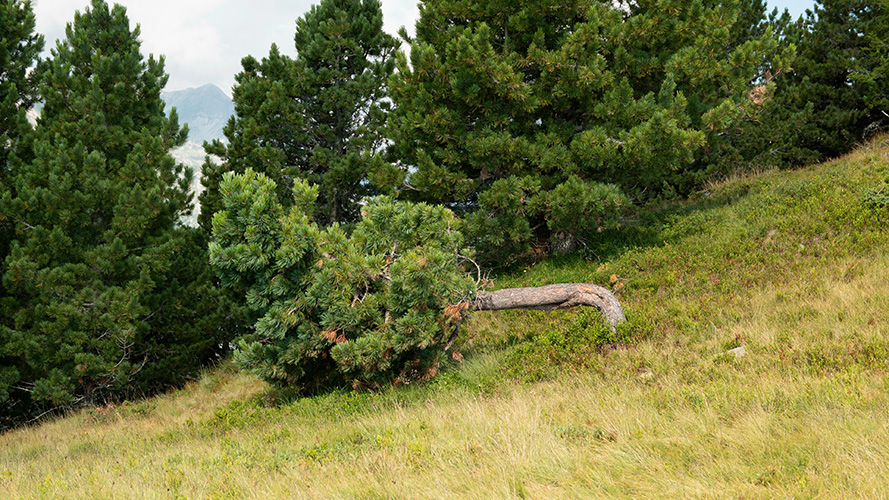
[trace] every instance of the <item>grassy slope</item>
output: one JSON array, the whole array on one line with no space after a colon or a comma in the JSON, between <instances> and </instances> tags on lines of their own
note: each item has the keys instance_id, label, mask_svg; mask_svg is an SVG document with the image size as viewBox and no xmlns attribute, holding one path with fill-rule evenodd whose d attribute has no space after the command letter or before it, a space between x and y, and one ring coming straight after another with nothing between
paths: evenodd
<instances>
[{"instance_id":1,"label":"grassy slope","mask_svg":"<svg viewBox=\"0 0 889 500\"><path fill-rule=\"evenodd\" d=\"M425 386L400 387L383 394L341 392L300 400L269 391L257 380L223 366L181 391L140 403L84 411L64 419L0 436L0 490L5 498L715 498L836 497L882 498L889 495L889 268L889 209L864 204L863 196L888 181L889 141L885 139L840 160L805 170L735 179L712 188L692 202L659 210L589 250L590 260L576 256L550 260L499 278L498 286L538 285L562 281L614 282L631 320L622 345L613 346L585 311L477 313L459 350L466 356ZM737 359L725 351L743 345L747 354Z\"/></svg>"}]
</instances>

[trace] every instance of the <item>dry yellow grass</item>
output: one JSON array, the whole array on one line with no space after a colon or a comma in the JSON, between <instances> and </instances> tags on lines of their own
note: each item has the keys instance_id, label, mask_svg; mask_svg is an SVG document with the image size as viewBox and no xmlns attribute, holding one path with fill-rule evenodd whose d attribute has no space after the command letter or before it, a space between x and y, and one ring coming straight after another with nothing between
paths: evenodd
<instances>
[{"instance_id":1,"label":"dry yellow grass","mask_svg":"<svg viewBox=\"0 0 889 500\"><path fill-rule=\"evenodd\" d=\"M766 289L752 296L751 314L726 332L749 339L749 355L735 361L712 356L711 347L703 346L696 352L665 351L660 343L647 343L610 355L614 364L646 362L636 376L614 379L588 374L565 375L551 382L505 387L489 395L473 393L460 387L389 397L342 394L275 407L225 405L261 394L264 386L247 375L213 372L188 390L150 401L157 406L143 412L121 407L83 412L47 425L10 432L0 438L0 488L6 498L722 498L882 498L889 490L889 405L886 374L864 370L841 371L828 376L784 369L773 351L782 329L842 330L858 326L832 315L808 316L795 325L781 322L794 307L774 304L776 291ZM821 294L803 305L818 311L850 310L846 317L867 317L871 300L886 300L881 288L889 273L886 261L857 263L865 271L852 281L825 276ZM231 419L220 419L218 408L230 409Z\"/></svg>"}]
</instances>

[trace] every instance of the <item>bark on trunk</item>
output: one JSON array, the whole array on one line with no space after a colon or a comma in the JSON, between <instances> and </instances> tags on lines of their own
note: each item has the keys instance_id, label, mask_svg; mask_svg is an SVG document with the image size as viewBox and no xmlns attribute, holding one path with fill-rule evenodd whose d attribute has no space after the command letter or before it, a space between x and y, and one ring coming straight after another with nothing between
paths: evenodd
<instances>
[{"instance_id":1,"label":"bark on trunk","mask_svg":"<svg viewBox=\"0 0 889 500\"><path fill-rule=\"evenodd\" d=\"M539 287L515 288L479 292L473 304L474 309L482 311L520 308L525 309L549 310L562 309L577 306L591 306L597 308L602 314L605 321L613 330L617 324L624 322L626 318L618 300L610 291L600 286L582 283L568 283L543 286Z\"/></svg>"}]
</instances>

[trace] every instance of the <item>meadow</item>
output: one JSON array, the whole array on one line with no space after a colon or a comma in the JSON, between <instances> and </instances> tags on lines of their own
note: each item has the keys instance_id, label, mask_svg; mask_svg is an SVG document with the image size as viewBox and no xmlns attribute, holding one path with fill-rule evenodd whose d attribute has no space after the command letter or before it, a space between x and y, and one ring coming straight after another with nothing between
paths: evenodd
<instances>
[{"instance_id":1,"label":"meadow","mask_svg":"<svg viewBox=\"0 0 889 500\"><path fill-rule=\"evenodd\" d=\"M91 408L0 435L0 490L4 498L394 498L398 499L583 498L889 498L889 176L889 137L883 135L843 158L798 170L739 175L707 186L690 199L654 202L617 230L604 232L579 252L492 274L496 287L533 286L559 282L591 282L612 287L624 305L629 321L615 333L603 328L594 310L475 313L439 375L429 383L404 385L373 393L343 390L308 396L273 389L225 361L182 389L155 398Z\"/></svg>"}]
</instances>

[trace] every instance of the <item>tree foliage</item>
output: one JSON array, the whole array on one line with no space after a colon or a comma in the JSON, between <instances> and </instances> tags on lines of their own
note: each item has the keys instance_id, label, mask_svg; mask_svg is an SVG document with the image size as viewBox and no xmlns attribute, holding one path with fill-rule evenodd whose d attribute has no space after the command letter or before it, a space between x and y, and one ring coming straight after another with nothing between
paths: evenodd
<instances>
[{"instance_id":1,"label":"tree foliage","mask_svg":"<svg viewBox=\"0 0 889 500\"><path fill-rule=\"evenodd\" d=\"M178 226L179 219L191 209L190 172L173 160L168 151L184 142L188 130L179 128L175 112L166 117L160 93L167 80L162 59L141 56L138 27L131 29L124 7L94 0L89 8L77 13L47 60L40 63L36 70L45 104L34 134L35 159L14 169L14 193L6 193L1 203L17 229L2 279L11 296L0 329L0 406L6 417L29 415L48 408L87 403L155 389L180 380L213 355L223 342L214 290L210 285L198 233Z\"/></svg>"},{"instance_id":2,"label":"tree foliage","mask_svg":"<svg viewBox=\"0 0 889 500\"><path fill-rule=\"evenodd\" d=\"M33 105L37 98L36 86L33 77L29 73L43 47L43 36L35 33L35 18L29 0L3 0L0 4L0 26L4 27L0 41L0 117L0 179L7 177L9 167L7 160L29 128L25 113Z\"/></svg>"},{"instance_id":3,"label":"tree foliage","mask_svg":"<svg viewBox=\"0 0 889 500\"><path fill-rule=\"evenodd\" d=\"M866 86L865 102L872 116L880 120L884 130L889 122L889 7L884 2L871 5L863 32L866 39L866 44L862 55L863 63L862 70L852 77Z\"/></svg>"},{"instance_id":4,"label":"tree foliage","mask_svg":"<svg viewBox=\"0 0 889 500\"><path fill-rule=\"evenodd\" d=\"M273 45L268 56L260 61L249 55L242 60L243 71L237 75L233 96L236 114L224 129L228 144L217 141L207 146L207 152L222 157L222 165L205 164L203 182L207 189L201 199L201 225L208 230L212 214L220 207L218 186L224 172L244 172L248 167L263 173L276 182L282 203L290 203L288 192L296 179L305 179L320 186L316 217L323 224L353 222L359 218L359 203L363 198L399 182L398 174L376 154L383 144L385 115L389 105L384 82L394 70L393 54L399 45L396 39L382 31L382 11L378 0L323 0L298 21L294 39L297 51L296 59L284 55Z\"/></svg>"},{"instance_id":5,"label":"tree foliage","mask_svg":"<svg viewBox=\"0 0 889 500\"><path fill-rule=\"evenodd\" d=\"M711 157L724 145L723 134L755 111L748 94L766 72L783 66L776 39L769 29L757 34L743 17L745 3L733 2L653 0L624 3L619 9L611 2L591 0L553 1L484 1L430 0L422 2L415 40L411 42L410 64L402 58L390 86L397 109L390 122L394 143L391 154L412 170L407 196L446 205L460 212L481 212L470 231L492 260L515 248L526 248L531 237L576 236L581 229L601 229L598 222L615 221L614 208L628 203L619 192L641 199L667 190L685 191L706 176ZM568 211L578 193L604 197L602 203L586 199ZM507 228L505 238L489 235L492 227ZM580 228L564 217L585 219ZM520 190L527 196L515 199Z\"/></svg>"},{"instance_id":6,"label":"tree foliage","mask_svg":"<svg viewBox=\"0 0 889 500\"><path fill-rule=\"evenodd\" d=\"M509 262L538 244L569 251L576 242L618 225L631 203L692 190L707 178L765 159L798 163L840 154L863 136L889 123L887 6L862 0L824 0L797 22L775 11L766 17L764 0L484 0L424 0L408 58L383 30L380 0L323 0L296 23L296 57L284 56L274 44L266 58L244 57L234 92L236 113L225 129L226 140L204 145L223 162L203 167L202 230L181 227L182 216L191 210L190 173L168 153L186 140L175 113L165 116L160 93L167 80L162 59L141 56L138 27L131 29L124 8L96 0L67 27L66 36L30 74L42 44L28 0L0 0L0 204L0 417L18 419L55 408L158 389L181 380L240 334L236 362L270 382L310 388L333 385L370 386L433 376L448 338L470 308L594 306L622 313L609 291L586 284L551 285L544 290L479 291L464 267L473 253L490 262ZM24 113L39 98L46 104L34 130ZM250 313L232 304L230 296L242 297Z\"/></svg>"},{"instance_id":7,"label":"tree foliage","mask_svg":"<svg viewBox=\"0 0 889 500\"><path fill-rule=\"evenodd\" d=\"M35 33L35 18L29 0L2 0L0 4L0 25L3 31L0 37L0 107L0 199L11 190L11 171L10 156L15 155L24 161L30 157L30 149L25 142L31 129L25 113L32 105L36 99L36 86L32 78L28 73L33 66L43 46L43 37ZM14 233L14 228L4 211L0 209L0 274ZM3 304L6 294L0 282L0 310L9 307Z\"/></svg>"},{"instance_id":8,"label":"tree foliage","mask_svg":"<svg viewBox=\"0 0 889 500\"><path fill-rule=\"evenodd\" d=\"M379 197L362 209L362 217L349 236L338 223L324 228L311 221L319 188L301 180L294 183L289 209L278 199L276 182L249 169L243 175L226 174L220 190L224 207L213 217L213 239L210 246L211 261L226 286L246 287L248 304L258 315L255 332L242 338L235 358L238 364L270 382L307 389L332 385L375 386L380 383L432 377L451 325L459 322L466 303L474 295L475 284L460 267L464 242L460 230L461 222L446 207L392 201L389 197Z\"/></svg>"},{"instance_id":9,"label":"tree foliage","mask_svg":"<svg viewBox=\"0 0 889 500\"><path fill-rule=\"evenodd\" d=\"M884 3L861 0L822 0L796 22L788 25L785 31L785 43L796 45L798 56L791 72L780 80L773 98L768 103L761 132L772 137L772 159L798 165L819 161L845 153L870 134L885 126L889 121L885 114L889 85L886 78L887 47L885 38L888 13Z\"/></svg>"}]
</instances>

